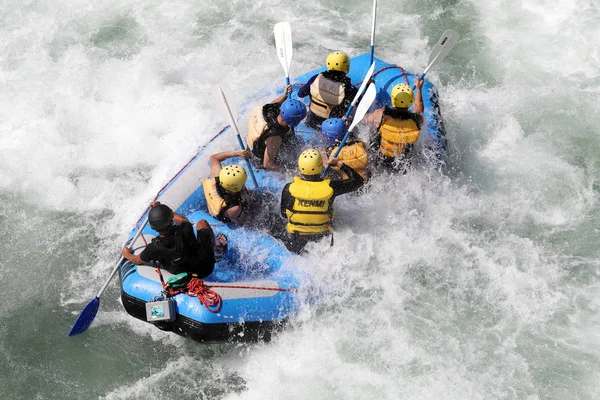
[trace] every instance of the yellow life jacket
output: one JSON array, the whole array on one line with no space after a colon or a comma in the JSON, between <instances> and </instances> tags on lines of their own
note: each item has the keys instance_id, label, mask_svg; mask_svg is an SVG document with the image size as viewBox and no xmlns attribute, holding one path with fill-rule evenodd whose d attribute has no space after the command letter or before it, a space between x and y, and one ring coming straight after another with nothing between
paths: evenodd
<instances>
[{"instance_id":1,"label":"yellow life jacket","mask_svg":"<svg viewBox=\"0 0 600 400\"><path fill-rule=\"evenodd\" d=\"M385 156L390 157L396 157L401 156L405 153L406 145L416 142L419 136L419 129L414 120L410 119L399 120L384 114L380 128L381 138L380 152Z\"/></svg>"},{"instance_id":2,"label":"yellow life jacket","mask_svg":"<svg viewBox=\"0 0 600 400\"><path fill-rule=\"evenodd\" d=\"M267 129L267 122L264 118L263 113L263 106L256 106L252 111L250 115L248 130L247 139L247 143L250 150L253 150L255 142L264 134Z\"/></svg>"},{"instance_id":3,"label":"yellow life jacket","mask_svg":"<svg viewBox=\"0 0 600 400\"><path fill-rule=\"evenodd\" d=\"M286 214L288 219L287 229L289 233L297 233L301 235L313 235L324 234L332 231L332 226L333 210L329 208L329 201L333 195L333 189L329 186L330 181L328 178L318 182L305 181L296 176L293 182L289 187L290 194L295 198L292 210L286 210Z\"/></svg>"},{"instance_id":4,"label":"yellow life jacket","mask_svg":"<svg viewBox=\"0 0 600 400\"><path fill-rule=\"evenodd\" d=\"M207 201L207 205L209 213L214 217L217 217L226 206L226 202L219 194L217 189L215 177L210 179L203 179L203 185L204 193Z\"/></svg>"},{"instance_id":5,"label":"yellow life jacket","mask_svg":"<svg viewBox=\"0 0 600 400\"><path fill-rule=\"evenodd\" d=\"M310 87L310 93L311 97L310 110L317 116L325 119L329 118L332 109L343 102L345 95L345 88L343 83L326 78L321 74L319 74Z\"/></svg>"},{"instance_id":6,"label":"yellow life jacket","mask_svg":"<svg viewBox=\"0 0 600 400\"><path fill-rule=\"evenodd\" d=\"M225 209L227 209L239 204L243 208L248 200L248 190L244 187L240 193L239 202L236 199L234 204L228 203L219 193L215 178L203 179L203 187L207 203L207 207L209 212L213 217L218 218L221 212Z\"/></svg>"},{"instance_id":7,"label":"yellow life jacket","mask_svg":"<svg viewBox=\"0 0 600 400\"><path fill-rule=\"evenodd\" d=\"M361 141L355 141L357 142L344 146L342 148L337 158L360 174L365 182L368 180L368 157L365 143ZM338 172L343 180L348 179L348 176L338 168L334 167ZM332 150L331 154L335 154L337 147Z\"/></svg>"}]
</instances>

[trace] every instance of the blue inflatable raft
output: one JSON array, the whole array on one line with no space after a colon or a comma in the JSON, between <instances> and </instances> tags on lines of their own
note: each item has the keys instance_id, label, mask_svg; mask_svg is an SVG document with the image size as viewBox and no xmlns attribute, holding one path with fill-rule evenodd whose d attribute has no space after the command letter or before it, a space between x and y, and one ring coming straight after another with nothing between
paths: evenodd
<instances>
[{"instance_id":1,"label":"blue inflatable raft","mask_svg":"<svg viewBox=\"0 0 600 400\"><path fill-rule=\"evenodd\" d=\"M210 176L208 161L210 155L220 151L232 150L233 136L226 127L198 151L198 152L168 183L157 195L157 199L186 217L193 223L203 219L207 220L216 233L224 233L229 238L229 249L223 260L217 263L214 271L203 283L220 296L221 306L217 312L203 305L197 297L180 294L173 297L175 320L167 322L153 322L158 328L171 331L199 342L212 343L216 342L269 340L272 332L281 329L289 319L297 315L303 306L317 301L319 296L311 287L310 267L303 265L303 258L289 252L282 243L261 230L231 226L216 220L208 214L201 180ZM146 305L162 292L162 287L156 268L149 266L138 266L126 261L120 267L121 298L126 311L134 317L147 321ZM426 122L419 139L423 144L422 148L433 155L437 162L443 164L446 156L446 144L444 128L437 101L437 89L427 80L423 86L424 114ZM378 94L373 108L389 105L389 93L394 85L404 82L413 85L415 75L405 71L400 67L376 59L374 76ZM256 177L264 197L278 200L285 183L291 181L291 177L258 168ZM358 86L369 67L370 56L365 54L351 59L350 79ZM307 148L322 144L321 135L301 125L295 130ZM158 234L146 225L132 247L137 255ZM254 98L252 103L240 108L247 113L254 106L270 102L275 95L274 90L266 90ZM323 68L295 78L293 86L300 86ZM270 202L270 216L278 215L279 204ZM242 133L247 116L239 120ZM172 276L167 270L162 272L165 280ZM232 163L243 163L238 159L234 158L226 161ZM250 180L246 185L252 193L253 185ZM137 229L131 231L130 240L135 236ZM147 216L147 209L140 221Z\"/></svg>"}]
</instances>

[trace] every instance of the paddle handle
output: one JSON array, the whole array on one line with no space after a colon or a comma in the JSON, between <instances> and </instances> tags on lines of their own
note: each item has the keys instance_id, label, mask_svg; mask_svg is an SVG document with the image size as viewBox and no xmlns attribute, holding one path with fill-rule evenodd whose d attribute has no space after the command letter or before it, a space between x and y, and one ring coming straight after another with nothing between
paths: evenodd
<instances>
[{"instance_id":1,"label":"paddle handle","mask_svg":"<svg viewBox=\"0 0 600 400\"><path fill-rule=\"evenodd\" d=\"M373 75L375 65L372 61L370 66L357 92L346 113L345 118L349 117L356 104L368 85L370 80Z\"/></svg>"},{"instance_id":2,"label":"paddle handle","mask_svg":"<svg viewBox=\"0 0 600 400\"><path fill-rule=\"evenodd\" d=\"M371 36L370 57L370 62L372 65L374 58L374 39L375 35L376 17L377 4L377 0L374 0L373 3L372 23Z\"/></svg>"},{"instance_id":3,"label":"paddle handle","mask_svg":"<svg viewBox=\"0 0 600 400\"><path fill-rule=\"evenodd\" d=\"M286 75L286 89L291 84L290 80L289 75ZM292 94L291 92L287 94L287 98L290 99L292 98Z\"/></svg>"},{"instance_id":4,"label":"paddle handle","mask_svg":"<svg viewBox=\"0 0 600 400\"><path fill-rule=\"evenodd\" d=\"M253 169L250 162L248 158L246 158L246 164L252 180L256 188L256 189L260 191ZM237 139L241 149L243 150L247 150L245 147L240 135L239 131L237 128L237 124L235 128L235 129L237 133Z\"/></svg>"},{"instance_id":5,"label":"paddle handle","mask_svg":"<svg viewBox=\"0 0 600 400\"><path fill-rule=\"evenodd\" d=\"M338 156L346 142L349 136L351 131L349 129L344 136L337 149L333 156L333 158L336 158ZM328 165L325 169L322 175L322 177L325 177L330 169L331 166Z\"/></svg>"},{"instance_id":6,"label":"paddle handle","mask_svg":"<svg viewBox=\"0 0 600 400\"><path fill-rule=\"evenodd\" d=\"M221 99L224 105L227 112L228 117L230 121L230 126L235 130L236 134L239 145L242 150L247 150L244 144L240 134L238 126L232 113L230 107L223 90L219 86L218 92L220 93ZM260 189L258 184L252 167L248 158L246 158L246 164L252 180L255 186L256 190L260 192Z\"/></svg>"},{"instance_id":7,"label":"paddle handle","mask_svg":"<svg viewBox=\"0 0 600 400\"><path fill-rule=\"evenodd\" d=\"M425 76L429 70L433 65L437 59L432 62L432 63L427 66L423 73L419 76L419 80L423 80ZM414 90L416 86L417 85L413 86L413 90Z\"/></svg>"},{"instance_id":8,"label":"paddle handle","mask_svg":"<svg viewBox=\"0 0 600 400\"><path fill-rule=\"evenodd\" d=\"M348 118L350 115L354 107L354 101L349 107L345 115L345 118Z\"/></svg>"},{"instance_id":9,"label":"paddle handle","mask_svg":"<svg viewBox=\"0 0 600 400\"><path fill-rule=\"evenodd\" d=\"M112 280L119 268L124 259L123 255L119 260L108 278L98 293L96 297L98 300L106 289ZM131 248L136 240L138 239L148 222L148 218L147 216L142 225L138 230L128 246Z\"/></svg>"}]
</instances>

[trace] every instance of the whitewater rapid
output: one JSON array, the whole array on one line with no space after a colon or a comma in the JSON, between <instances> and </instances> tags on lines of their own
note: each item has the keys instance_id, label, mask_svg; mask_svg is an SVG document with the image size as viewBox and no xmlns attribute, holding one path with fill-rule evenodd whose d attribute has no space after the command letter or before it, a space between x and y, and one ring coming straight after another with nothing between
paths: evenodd
<instances>
[{"instance_id":1,"label":"whitewater rapid","mask_svg":"<svg viewBox=\"0 0 600 400\"><path fill-rule=\"evenodd\" d=\"M430 50L445 29L457 29L462 38L450 55L427 76L438 88L449 141L449 161L443 173L421 164L406 176L375 176L368 194L336 199L336 245L314 244L306 256L326 296L322 304L308 308L290 328L266 344L202 346L130 318L120 305L118 285L113 284L103 297L99 315L87 333L72 339L66 335L77 315L104 282L132 225L158 190L223 125L209 90L214 82L229 82L242 106L264 88L284 85L284 75L275 53L272 26L279 21L291 22L294 45L292 77L321 66L329 51L341 49L353 55L369 52L371 1L323 0L317 2L243 1L86 1L8 0L0 8L0 299L0 390L9 398L206 399L594 399L600 397L600 276L598 187L600 91L600 7L597 1L508 0L503 2L379 1L375 55L417 73L425 67Z\"/></svg>"}]
</instances>

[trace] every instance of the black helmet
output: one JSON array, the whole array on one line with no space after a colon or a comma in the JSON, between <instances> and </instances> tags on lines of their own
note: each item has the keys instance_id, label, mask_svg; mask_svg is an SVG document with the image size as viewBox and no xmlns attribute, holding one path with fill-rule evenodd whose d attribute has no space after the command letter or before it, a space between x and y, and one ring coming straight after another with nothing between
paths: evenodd
<instances>
[{"instance_id":1,"label":"black helmet","mask_svg":"<svg viewBox=\"0 0 600 400\"><path fill-rule=\"evenodd\" d=\"M172 226L173 222L173 211L167 206L163 204L159 204L151 208L148 216L148 220L150 224L151 228L157 231L161 231L166 230Z\"/></svg>"}]
</instances>

